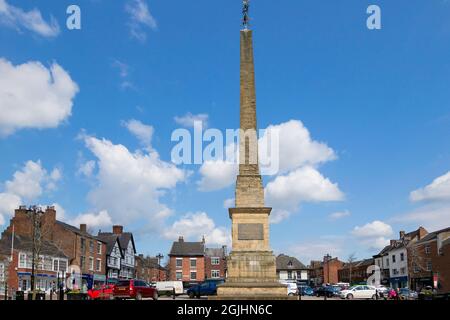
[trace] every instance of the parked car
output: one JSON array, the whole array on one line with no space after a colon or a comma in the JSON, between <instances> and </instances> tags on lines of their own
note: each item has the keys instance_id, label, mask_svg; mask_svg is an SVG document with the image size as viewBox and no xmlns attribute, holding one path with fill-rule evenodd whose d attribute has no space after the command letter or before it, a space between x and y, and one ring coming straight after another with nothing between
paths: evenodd
<instances>
[{"instance_id":1,"label":"parked car","mask_svg":"<svg viewBox=\"0 0 450 320\"><path fill-rule=\"evenodd\" d=\"M321 286L323 287L319 287L314 291L314 295L318 297L325 296L329 298L336 296L339 296L340 292L340 288L339 287L329 286Z\"/></svg>"},{"instance_id":2,"label":"parked car","mask_svg":"<svg viewBox=\"0 0 450 320\"><path fill-rule=\"evenodd\" d=\"M144 298L152 298L153 300L157 300L159 296L158 291L154 286L152 286L144 281L138 280L120 280L114 288L114 299L130 299L141 300Z\"/></svg>"},{"instance_id":3,"label":"parked car","mask_svg":"<svg viewBox=\"0 0 450 320\"><path fill-rule=\"evenodd\" d=\"M414 300L418 299L418 293L414 291L407 288L401 288L399 291L399 296L401 300Z\"/></svg>"},{"instance_id":4,"label":"parked car","mask_svg":"<svg viewBox=\"0 0 450 320\"><path fill-rule=\"evenodd\" d=\"M114 297L114 285L110 284L108 285L102 285L98 287L88 290L88 295L89 299L94 300L112 300Z\"/></svg>"},{"instance_id":5,"label":"parked car","mask_svg":"<svg viewBox=\"0 0 450 320\"><path fill-rule=\"evenodd\" d=\"M298 287L299 291L299 294L303 296L314 296L314 291L311 287L307 286L300 286Z\"/></svg>"},{"instance_id":6,"label":"parked car","mask_svg":"<svg viewBox=\"0 0 450 320\"><path fill-rule=\"evenodd\" d=\"M418 295L418 299L421 300L431 300L435 297L436 293L436 290L432 288L434 287L428 286L427 286L423 288L422 289Z\"/></svg>"},{"instance_id":7,"label":"parked car","mask_svg":"<svg viewBox=\"0 0 450 320\"><path fill-rule=\"evenodd\" d=\"M190 287L186 292L191 299L195 297L199 298L202 296L209 296L216 295L217 293L217 285L222 283L225 281L223 280L209 280L200 284Z\"/></svg>"},{"instance_id":8,"label":"parked car","mask_svg":"<svg viewBox=\"0 0 450 320\"><path fill-rule=\"evenodd\" d=\"M362 285L358 285L356 286L350 287L349 289L341 291L340 296L343 299L374 299L374 301L377 297L377 293L376 288L372 286Z\"/></svg>"},{"instance_id":9,"label":"parked car","mask_svg":"<svg viewBox=\"0 0 450 320\"><path fill-rule=\"evenodd\" d=\"M156 282L154 285L158 291L159 295L165 294L172 295L173 293L173 289L175 289L175 295L181 295L184 293L183 282L181 281L163 281L161 282Z\"/></svg>"}]
</instances>

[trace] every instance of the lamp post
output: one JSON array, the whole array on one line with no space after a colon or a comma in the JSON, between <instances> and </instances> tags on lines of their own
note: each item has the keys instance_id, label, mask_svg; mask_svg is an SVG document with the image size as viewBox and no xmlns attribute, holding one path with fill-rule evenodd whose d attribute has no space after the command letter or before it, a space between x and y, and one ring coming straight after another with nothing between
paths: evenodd
<instances>
[{"instance_id":1,"label":"lamp post","mask_svg":"<svg viewBox=\"0 0 450 320\"><path fill-rule=\"evenodd\" d=\"M158 260L158 266L157 271L158 269L158 274L157 278L159 282L160 280L160 263L161 259L163 259L164 257L165 256L160 253L156 256Z\"/></svg>"},{"instance_id":2,"label":"lamp post","mask_svg":"<svg viewBox=\"0 0 450 320\"><path fill-rule=\"evenodd\" d=\"M35 206L31 206L26 212L29 217L31 217L32 225L32 263L31 280L31 284L32 300L36 299L35 298L35 273L36 265L35 267L36 261L36 241L40 234L41 225L40 220L40 215L42 211L39 207Z\"/></svg>"}]
</instances>

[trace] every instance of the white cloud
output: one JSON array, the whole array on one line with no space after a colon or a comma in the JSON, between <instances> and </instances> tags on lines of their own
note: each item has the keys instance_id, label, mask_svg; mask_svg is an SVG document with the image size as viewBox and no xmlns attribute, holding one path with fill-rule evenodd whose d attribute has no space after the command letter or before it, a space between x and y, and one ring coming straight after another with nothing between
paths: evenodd
<instances>
[{"instance_id":1,"label":"white cloud","mask_svg":"<svg viewBox=\"0 0 450 320\"><path fill-rule=\"evenodd\" d=\"M204 128L208 127L208 122L209 116L206 114L196 114L196 115L189 112L186 115L182 116L175 116L174 121L179 125L187 128L191 128L194 127L194 122L202 122L202 127Z\"/></svg>"},{"instance_id":2,"label":"white cloud","mask_svg":"<svg viewBox=\"0 0 450 320\"><path fill-rule=\"evenodd\" d=\"M318 260L322 261L324 256L327 254L329 254L334 257L342 255L343 249L342 251L343 244L341 239L318 239L311 242L305 242L296 244L290 247L288 251L299 258L304 264L309 264L311 260Z\"/></svg>"},{"instance_id":3,"label":"white cloud","mask_svg":"<svg viewBox=\"0 0 450 320\"><path fill-rule=\"evenodd\" d=\"M213 191L220 190L227 187L231 185L235 182L237 173L237 167L235 164L220 160L215 161L205 161L199 170L200 175L203 177L197 182L198 188L201 191Z\"/></svg>"},{"instance_id":4,"label":"white cloud","mask_svg":"<svg viewBox=\"0 0 450 320\"><path fill-rule=\"evenodd\" d=\"M228 231L224 228L217 227L212 219L204 212L197 212L199 213L188 214L175 222L164 231L164 238L172 240L176 240L179 236L183 236L186 241L200 241L204 235L205 237L207 245L229 245L231 242L231 237Z\"/></svg>"},{"instance_id":5,"label":"white cloud","mask_svg":"<svg viewBox=\"0 0 450 320\"><path fill-rule=\"evenodd\" d=\"M96 162L92 160L90 160L81 164L78 169L77 173L81 175L83 175L88 178L92 176L95 170L96 166Z\"/></svg>"},{"instance_id":6,"label":"white cloud","mask_svg":"<svg viewBox=\"0 0 450 320\"><path fill-rule=\"evenodd\" d=\"M146 125L139 121L134 119L132 119L128 121L124 121L123 124L133 135L135 135L140 142L143 146L150 147L154 131L154 129L152 126Z\"/></svg>"},{"instance_id":7,"label":"white cloud","mask_svg":"<svg viewBox=\"0 0 450 320\"><path fill-rule=\"evenodd\" d=\"M9 4L4 0L0 0L0 24L13 28L20 32L22 29L26 29L39 35L45 37L56 37L60 32L60 28L56 20L52 15L50 18L50 22L46 22L43 18L40 11L36 8L29 11L25 11L22 9Z\"/></svg>"},{"instance_id":8,"label":"white cloud","mask_svg":"<svg viewBox=\"0 0 450 320\"><path fill-rule=\"evenodd\" d=\"M54 169L51 174L48 174L46 170L42 166L40 161L36 162L28 161L20 171L16 171L13 176L13 179L5 183L5 188L7 193L16 195L21 198L29 201L37 198L42 195L44 189L50 191L54 190L56 187L55 183L60 180L61 174L58 169Z\"/></svg>"},{"instance_id":9,"label":"white cloud","mask_svg":"<svg viewBox=\"0 0 450 320\"><path fill-rule=\"evenodd\" d=\"M81 224L86 224L89 229L94 228L98 228L109 227L113 225L112 220L110 216L106 210L103 210L96 214L94 213L87 213L78 215L78 216L73 219L69 220L68 223L75 226L79 226Z\"/></svg>"},{"instance_id":10,"label":"white cloud","mask_svg":"<svg viewBox=\"0 0 450 320\"><path fill-rule=\"evenodd\" d=\"M344 195L340 190L337 184L332 182L320 174L315 168L307 166L308 167L302 167L285 175L279 176L267 184L265 191L266 200L269 205L277 209L296 210L301 202L319 202L340 201L344 199Z\"/></svg>"},{"instance_id":11,"label":"white cloud","mask_svg":"<svg viewBox=\"0 0 450 320\"><path fill-rule=\"evenodd\" d=\"M126 64L118 60L114 60L112 65L119 70L119 73L120 77L124 78L128 77L129 73L129 66Z\"/></svg>"},{"instance_id":12,"label":"white cloud","mask_svg":"<svg viewBox=\"0 0 450 320\"><path fill-rule=\"evenodd\" d=\"M67 72L57 63L53 63L48 69L39 62L31 61L24 64L15 66L10 62L0 57L0 136L6 136L11 134L18 130L28 128L44 129L57 127L71 115L74 97L78 91L78 86L71 78Z\"/></svg>"},{"instance_id":13,"label":"white cloud","mask_svg":"<svg viewBox=\"0 0 450 320\"><path fill-rule=\"evenodd\" d=\"M416 228L419 225L424 227L429 231L439 230L445 228L449 226L450 216L450 203L432 203L434 204L425 205L405 214L400 215L395 217L390 220L391 222L396 223L408 224Z\"/></svg>"},{"instance_id":14,"label":"white cloud","mask_svg":"<svg viewBox=\"0 0 450 320\"><path fill-rule=\"evenodd\" d=\"M3 225L5 219L4 220L5 215L7 217L14 215L14 210L18 208L22 203L22 201L20 197L14 194L6 193L0 193L0 220L4 221L0 225Z\"/></svg>"},{"instance_id":15,"label":"white cloud","mask_svg":"<svg viewBox=\"0 0 450 320\"><path fill-rule=\"evenodd\" d=\"M91 203L97 211L107 210L109 214L115 223L126 224L142 219L150 221L155 229L159 228L169 209L160 200L167 190L173 190L178 183L184 181L186 177L186 172L169 163L162 161L156 151L138 150L132 153L124 145L115 145L111 141L90 136L84 136L85 146L97 157L98 171L95 177L96 183L88 196Z\"/></svg>"},{"instance_id":16,"label":"white cloud","mask_svg":"<svg viewBox=\"0 0 450 320\"><path fill-rule=\"evenodd\" d=\"M329 215L329 219L333 221L341 219L347 217L351 216L351 215L350 211L346 210L344 211L336 212L332 213Z\"/></svg>"},{"instance_id":17,"label":"white cloud","mask_svg":"<svg viewBox=\"0 0 450 320\"><path fill-rule=\"evenodd\" d=\"M224 208L226 209L230 208L235 207L235 198L229 198L231 199L226 199L223 204Z\"/></svg>"},{"instance_id":18,"label":"white cloud","mask_svg":"<svg viewBox=\"0 0 450 320\"><path fill-rule=\"evenodd\" d=\"M368 247L372 249L380 249L389 244L389 237L393 236L393 231L392 227L388 224L384 222L376 220L363 226L357 226L351 231L352 235L356 237L361 243Z\"/></svg>"},{"instance_id":19,"label":"white cloud","mask_svg":"<svg viewBox=\"0 0 450 320\"><path fill-rule=\"evenodd\" d=\"M5 188L3 192L0 192L0 215L4 221L4 216L8 217L13 215L15 209L27 202L36 200L46 192L54 190L56 187L56 182L61 179L61 174L59 170L55 168L49 175L46 169L43 168L40 161L37 162L29 161L24 164L22 169L15 172L12 179L4 183Z\"/></svg>"},{"instance_id":20,"label":"white cloud","mask_svg":"<svg viewBox=\"0 0 450 320\"><path fill-rule=\"evenodd\" d=\"M268 150L268 139L267 132L273 130L277 130L279 134L279 153L280 173L284 173L302 166L315 166L336 159L336 153L329 147L323 143L312 140L309 130L305 127L301 121L297 120L292 120L278 125L271 125L266 129L266 133L259 140L259 154L261 161L267 163Z\"/></svg>"},{"instance_id":21,"label":"white cloud","mask_svg":"<svg viewBox=\"0 0 450 320\"><path fill-rule=\"evenodd\" d=\"M430 184L423 188L414 191L410 193L410 200L415 202L422 201L450 201L450 171L444 175L437 178Z\"/></svg>"},{"instance_id":22,"label":"white cloud","mask_svg":"<svg viewBox=\"0 0 450 320\"><path fill-rule=\"evenodd\" d=\"M128 0L125 7L126 12L129 14L130 20L128 24L130 29L131 36L141 42L146 42L147 36L146 29L150 29L154 31L157 29L157 24L156 20L152 15L145 0Z\"/></svg>"}]
</instances>

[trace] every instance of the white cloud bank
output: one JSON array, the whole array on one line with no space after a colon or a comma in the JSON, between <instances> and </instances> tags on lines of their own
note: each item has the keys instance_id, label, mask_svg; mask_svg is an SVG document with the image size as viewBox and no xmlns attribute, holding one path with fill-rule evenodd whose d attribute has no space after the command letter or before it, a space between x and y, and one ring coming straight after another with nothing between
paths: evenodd
<instances>
[{"instance_id":1,"label":"white cloud bank","mask_svg":"<svg viewBox=\"0 0 450 320\"><path fill-rule=\"evenodd\" d=\"M89 200L97 213L106 210L115 223L128 224L142 218L152 222L156 229L160 226L163 220L171 211L160 200L166 191L174 189L178 183L183 182L187 176L186 172L169 163L162 161L156 151L139 150L132 152L122 145L113 143L106 139L100 139L86 135L84 139L85 145L97 159L98 173L94 176L95 185L88 195Z\"/></svg>"},{"instance_id":2,"label":"white cloud bank","mask_svg":"<svg viewBox=\"0 0 450 320\"><path fill-rule=\"evenodd\" d=\"M55 128L70 117L72 112L73 100L79 90L77 84L73 81L68 73L57 63L53 63L48 70L41 62L31 61L24 64L15 66L10 62L0 57L0 136L7 136L21 129L32 128L40 129Z\"/></svg>"},{"instance_id":3,"label":"white cloud bank","mask_svg":"<svg viewBox=\"0 0 450 320\"><path fill-rule=\"evenodd\" d=\"M183 236L186 241L200 241L204 235L207 245L230 245L231 241L231 237L228 230L216 226L213 220L204 212L186 214L185 216L175 222L169 227L164 230L164 238L171 240L177 240L179 236Z\"/></svg>"},{"instance_id":4,"label":"white cloud bank","mask_svg":"<svg viewBox=\"0 0 450 320\"><path fill-rule=\"evenodd\" d=\"M45 21L40 11L35 8L29 11L25 11L18 7L8 4L6 0L0 0L0 23L8 27L15 29L20 32L22 29L26 29L40 36L49 38L58 36L60 32L60 28L56 20L52 15L50 18L50 22Z\"/></svg>"},{"instance_id":5,"label":"white cloud bank","mask_svg":"<svg viewBox=\"0 0 450 320\"><path fill-rule=\"evenodd\" d=\"M377 220L366 224L362 226L357 226L353 229L352 234L354 236L363 243L363 244L371 249L380 249L389 244L390 238L393 234L393 230L391 226L384 222Z\"/></svg>"},{"instance_id":6,"label":"white cloud bank","mask_svg":"<svg viewBox=\"0 0 450 320\"><path fill-rule=\"evenodd\" d=\"M4 217L9 217L13 215L15 210L21 205L36 200L44 194L55 190L56 184L61 178L61 172L55 168L50 173L42 167L41 162L28 161L24 165L22 169L15 172L12 179L5 182L4 185L5 186L4 191L0 193L0 220L5 220Z\"/></svg>"},{"instance_id":7,"label":"white cloud bank","mask_svg":"<svg viewBox=\"0 0 450 320\"><path fill-rule=\"evenodd\" d=\"M425 201L450 201L450 172L449 172L437 178L430 184L424 187L411 192L410 195L410 200L414 202Z\"/></svg>"}]
</instances>

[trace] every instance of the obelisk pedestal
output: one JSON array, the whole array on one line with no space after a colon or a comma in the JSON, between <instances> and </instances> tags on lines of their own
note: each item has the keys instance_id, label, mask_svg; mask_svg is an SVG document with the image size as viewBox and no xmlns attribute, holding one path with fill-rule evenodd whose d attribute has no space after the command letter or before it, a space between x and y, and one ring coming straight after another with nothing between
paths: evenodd
<instances>
[{"instance_id":1,"label":"obelisk pedestal","mask_svg":"<svg viewBox=\"0 0 450 320\"><path fill-rule=\"evenodd\" d=\"M256 100L253 49L252 31L245 29L240 32L241 62L240 85L241 91L240 122L239 169L236 185L236 208L229 208L229 214L232 221L232 251L227 260L227 278L225 283L219 286L215 299L226 300L246 300L251 299L260 300L289 299L286 286L278 282L276 271L276 259L270 248L269 239L269 217L272 209L264 206L264 190L261 176L259 172L256 111Z\"/></svg>"}]
</instances>

